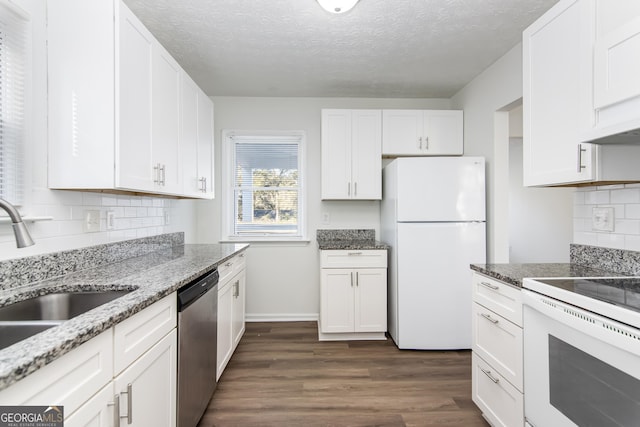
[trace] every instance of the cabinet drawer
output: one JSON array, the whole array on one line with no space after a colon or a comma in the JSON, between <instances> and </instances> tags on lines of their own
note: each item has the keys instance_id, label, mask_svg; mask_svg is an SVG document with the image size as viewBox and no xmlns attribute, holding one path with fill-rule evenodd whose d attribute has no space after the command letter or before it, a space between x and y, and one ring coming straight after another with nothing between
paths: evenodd
<instances>
[{"instance_id":1,"label":"cabinet drawer","mask_svg":"<svg viewBox=\"0 0 640 427\"><path fill-rule=\"evenodd\" d=\"M387 250L321 250L321 268L387 268Z\"/></svg>"},{"instance_id":2,"label":"cabinet drawer","mask_svg":"<svg viewBox=\"0 0 640 427\"><path fill-rule=\"evenodd\" d=\"M473 352L472 361L472 399L481 410L489 422L495 427L505 426L503 427L523 426L524 422L524 401L523 394L521 393L507 381L479 356Z\"/></svg>"},{"instance_id":3,"label":"cabinet drawer","mask_svg":"<svg viewBox=\"0 0 640 427\"><path fill-rule=\"evenodd\" d=\"M226 281L235 275L246 267L246 253L244 252L237 255L226 261L222 264L218 266L219 279L219 283L223 286Z\"/></svg>"},{"instance_id":4,"label":"cabinet drawer","mask_svg":"<svg viewBox=\"0 0 640 427\"><path fill-rule=\"evenodd\" d=\"M521 290L505 283L474 272L473 279L473 300L519 326L522 327L522 301Z\"/></svg>"},{"instance_id":5,"label":"cabinet drawer","mask_svg":"<svg viewBox=\"0 0 640 427\"><path fill-rule=\"evenodd\" d=\"M473 322L473 350L496 369L513 385L519 390L523 391L523 332L521 328L475 302L472 308Z\"/></svg>"},{"instance_id":6,"label":"cabinet drawer","mask_svg":"<svg viewBox=\"0 0 640 427\"><path fill-rule=\"evenodd\" d=\"M98 390L110 382L112 377L113 365L112 329L109 329L8 388L0 392L0 401L4 405L62 405L66 414L70 414L74 412Z\"/></svg>"},{"instance_id":7,"label":"cabinet drawer","mask_svg":"<svg viewBox=\"0 0 640 427\"><path fill-rule=\"evenodd\" d=\"M132 363L146 351L159 341L177 325L177 298L175 292L120 323L114 327L114 371L116 375Z\"/></svg>"}]
</instances>

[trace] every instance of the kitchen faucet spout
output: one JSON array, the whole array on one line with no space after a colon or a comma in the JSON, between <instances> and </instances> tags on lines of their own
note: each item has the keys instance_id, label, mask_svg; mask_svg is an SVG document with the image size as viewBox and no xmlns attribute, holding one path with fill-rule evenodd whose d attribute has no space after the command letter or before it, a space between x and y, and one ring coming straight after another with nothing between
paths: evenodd
<instances>
[{"instance_id":1,"label":"kitchen faucet spout","mask_svg":"<svg viewBox=\"0 0 640 427\"><path fill-rule=\"evenodd\" d=\"M23 221L18 211L12 204L5 200L0 198L0 207L7 212L12 222L13 229L16 240L17 246L18 248L22 248L34 245L34 242L31 237L26 226Z\"/></svg>"}]
</instances>

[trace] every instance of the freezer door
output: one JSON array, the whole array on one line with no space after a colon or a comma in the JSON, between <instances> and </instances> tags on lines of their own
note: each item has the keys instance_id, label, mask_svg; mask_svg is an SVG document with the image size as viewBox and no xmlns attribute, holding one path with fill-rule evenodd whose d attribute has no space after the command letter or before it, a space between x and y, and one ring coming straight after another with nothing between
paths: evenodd
<instances>
[{"instance_id":1,"label":"freezer door","mask_svg":"<svg viewBox=\"0 0 640 427\"><path fill-rule=\"evenodd\" d=\"M398 324L398 334L394 338L399 348L406 349L470 349L472 343L471 330L471 280L470 263L486 263L485 230L485 223L420 223L398 224L397 314Z\"/></svg>"},{"instance_id":2,"label":"freezer door","mask_svg":"<svg viewBox=\"0 0 640 427\"><path fill-rule=\"evenodd\" d=\"M397 159L397 208L398 222L476 221L485 221L485 166L484 158L478 157L433 157L429 158L403 158Z\"/></svg>"}]
</instances>

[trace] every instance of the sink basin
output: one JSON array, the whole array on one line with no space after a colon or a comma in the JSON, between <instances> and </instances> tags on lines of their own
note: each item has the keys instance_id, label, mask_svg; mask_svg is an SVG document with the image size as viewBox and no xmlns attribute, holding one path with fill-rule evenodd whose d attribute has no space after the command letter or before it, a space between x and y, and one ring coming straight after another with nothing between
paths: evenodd
<instances>
[{"instance_id":1,"label":"sink basin","mask_svg":"<svg viewBox=\"0 0 640 427\"><path fill-rule=\"evenodd\" d=\"M106 291L104 292L78 292L56 293L49 294L36 297L9 305L0 308L0 321L29 321L46 320L50 321L55 320L60 321L69 319L122 296L131 291Z\"/></svg>"},{"instance_id":2,"label":"sink basin","mask_svg":"<svg viewBox=\"0 0 640 427\"><path fill-rule=\"evenodd\" d=\"M0 322L0 350L10 346L31 336L60 324L62 322L56 321L18 322Z\"/></svg>"},{"instance_id":3,"label":"sink basin","mask_svg":"<svg viewBox=\"0 0 640 427\"><path fill-rule=\"evenodd\" d=\"M0 350L5 348L45 330L58 325L64 321L72 318L127 294L130 290L125 291L79 292L54 293L36 297L5 306L0 308Z\"/></svg>"}]
</instances>

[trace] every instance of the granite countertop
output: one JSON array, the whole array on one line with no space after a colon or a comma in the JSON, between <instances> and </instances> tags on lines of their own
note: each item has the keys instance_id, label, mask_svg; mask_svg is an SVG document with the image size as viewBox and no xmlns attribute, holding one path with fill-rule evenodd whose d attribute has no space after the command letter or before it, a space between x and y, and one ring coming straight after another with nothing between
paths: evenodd
<instances>
[{"instance_id":1,"label":"granite countertop","mask_svg":"<svg viewBox=\"0 0 640 427\"><path fill-rule=\"evenodd\" d=\"M339 229L335 230L317 230L317 239L319 250L385 250L390 249L388 245L379 241L375 240L375 230L371 229Z\"/></svg>"},{"instance_id":2,"label":"granite countertop","mask_svg":"<svg viewBox=\"0 0 640 427\"><path fill-rule=\"evenodd\" d=\"M472 264L471 269L495 279L499 280L517 287L522 287L522 279L527 278L578 277L623 277L628 275L607 270L594 268L572 263L540 263L520 264L506 263L504 264Z\"/></svg>"},{"instance_id":3,"label":"granite countertop","mask_svg":"<svg viewBox=\"0 0 640 427\"><path fill-rule=\"evenodd\" d=\"M132 290L132 292L15 344L0 351L0 390L4 389L104 331L175 291L183 285L208 272L248 247L244 244L203 244L175 246L158 250L147 254L72 273L38 282L0 291L0 307L39 295L56 292L100 290Z\"/></svg>"}]
</instances>

